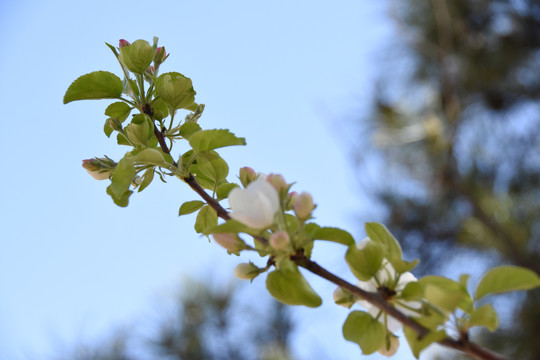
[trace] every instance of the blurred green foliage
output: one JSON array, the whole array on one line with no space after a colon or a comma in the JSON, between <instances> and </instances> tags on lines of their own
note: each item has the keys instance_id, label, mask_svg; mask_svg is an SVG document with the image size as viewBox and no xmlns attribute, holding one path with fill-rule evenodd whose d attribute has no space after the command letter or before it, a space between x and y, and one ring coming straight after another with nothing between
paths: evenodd
<instances>
[{"instance_id":1,"label":"blurred green foliage","mask_svg":"<svg viewBox=\"0 0 540 360\"><path fill-rule=\"evenodd\" d=\"M540 0L509 1L497 0L392 0L389 7L399 37L388 46L377 83L377 92L369 113L356 123L360 133L355 150L360 182L375 204L382 205L387 226L401 241L407 256L421 258L419 272L440 273L444 265L463 256L469 261L487 265L511 264L525 267L540 273ZM479 334L489 348L500 351L513 359L540 359L540 291L533 291L522 297L513 297L511 322L496 334Z\"/></svg>"},{"instance_id":2,"label":"blurred green foliage","mask_svg":"<svg viewBox=\"0 0 540 360\"><path fill-rule=\"evenodd\" d=\"M273 300L269 297L257 298L253 294L243 295L241 287L229 286L212 287L211 282L188 280L183 282L181 294L171 306L162 306L157 310L158 318L142 320L132 326L126 327L97 342L79 344L63 350L61 355L54 357L55 360L142 360L146 359L159 360L293 360L289 348L289 338L293 329L290 315L285 306Z\"/></svg>"}]
</instances>

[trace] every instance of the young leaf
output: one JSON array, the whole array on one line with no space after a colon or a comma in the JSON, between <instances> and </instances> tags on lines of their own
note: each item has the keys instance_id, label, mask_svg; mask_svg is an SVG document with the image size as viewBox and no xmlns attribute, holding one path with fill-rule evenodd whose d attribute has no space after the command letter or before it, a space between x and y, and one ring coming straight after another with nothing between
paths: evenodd
<instances>
[{"instance_id":1,"label":"young leaf","mask_svg":"<svg viewBox=\"0 0 540 360\"><path fill-rule=\"evenodd\" d=\"M216 211L208 205L204 205L200 210L197 216L195 224L195 229L197 233L207 234L209 229L213 228L217 225L218 221L218 217Z\"/></svg>"},{"instance_id":2,"label":"young leaf","mask_svg":"<svg viewBox=\"0 0 540 360\"><path fill-rule=\"evenodd\" d=\"M360 311L353 311L348 316L343 326L343 335L346 340L356 343L359 345L365 355L371 354L383 347L385 340L386 330L383 324L372 317L369 313Z\"/></svg>"},{"instance_id":3,"label":"young leaf","mask_svg":"<svg viewBox=\"0 0 540 360\"><path fill-rule=\"evenodd\" d=\"M107 107L105 111L105 115L118 120L122 123L129 115L132 109L129 105L123 102L114 102Z\"/></svg>"},{"instance_id":4,"label":"young leaf","mask_svg":"<svg viewBox=\"0 0 540 360\"><path fill-rule=\"evenodd\" d=\"M201 131L201 127L195 122L186 122L180 126L179 131L180 136L181 136L185 139L189 140L193 134L194 134L199 131Z\"/></svg>"},{"instance_id":5,"label":"young leaf","mask_svg":"<svg viewBox=\"0 0 540 360\"><path fill-rule=\"evenodd\" d=\"M142 181L138 188L138 192L140 192L144 190L153 180L154 176L154 167L149 167L145 172L142 177Z\"/></svg>"},{"instance_id":6,"label":"young leaf","mask_svg":"<svg viewBox=\"0 0 540 360\"><path fill-rule=\"evenodd\" d=\"M73 101L82 100L118 98L121 96L123 89L122 81L115 75L109 72L103 71L97 71L82 76L77 79L70 85L63 98L63 103L66 104Z\"/></svg>"},{"instance_id":7,"label":"young leaf","mask_svg":"<svg viewBox=\"0 0 540 360\"><path fill-rule=\"evenodd\" d=\"M421 339L418 338L418 334L413 330L406 326L403 330L404 334L415 357L418 359L421 351L431 344L442 340L446 338L446 334L444 330L440 330L433 332L429 333Z\"/></svg>"},{"instance_id":8,"label":"young leaf","mask_svg":"<svg viewBox=\"0 0 540 360\"><path fill-rule=\"evenodd\" d=\"M210 130L205 130L199 131L193 134L189 140L190 144L194 151L199 152L205 151L228 146L239 145L245 145L246 143L244 138L240 138L236 136L228 130L224 129L214 129Z\"/></svg>"},{"instance_id":9,"label":"young leaf","mask_svg":"<svg viewBox=\"0 0 540 360\"><path fill-rule=\"evenodd\" d=\"M237 184L233 183L223 183L218 186L216 190L216 195L218 200L221 200L227 198L231 190L238 186Z\"/></svg>"},{"instance_id":10,"label":"young leaf","mask_svg":"<svg viewBox=\"0 0 540 360\"><path fill-rule=\"evenodd\" d=\"M499 323L497 314L491 304L486 304L474 310L470 315L469 324L468 322L469 327L478 326L482 326L487 328L491 332L495 331L498 327Z\"/></svg>"},{"instance_id":11,"label":"young leaf","mask_svg":"<svg viewBox=\"0 0 540 360\"><path fill-rule=\"evenodd\" d=\"M200 172L215 183L218 184L227 177L229 169L227 163L214 151L204 151L206 152L199 153L197 159L197 167Z\"/></svg>"},{"instance_id":12,"label":"young leaf","mask_svg":"<svg viewBox=\"0 0 540 360\"><path fill-rule=\"evenodd\" d=\"M315 232L313 236L313 240L324 240L331 241L342 244L348 246L354 245L355 243L354 239L351 234L344 230L338 228L328 227L321 227Z\"/></svg>"},{"instance_id":13,"label":"young leaf","mask_svg":"<svg viewBox=\"0 0 540 360\"><path fill-rule=\"evenodd\" d=\"M278 300L289 305L304 305L310 307L317 307L321 305L322 301L318 294L313 289L298 269L296 265L286 258L281 263L280 268L268 274L266 281L266 286L271 295Z\"/></svg>"},{"instance_id":14,"label":"young leaf","mask_svg":"<svg viewBox=\"0 0 540 360\"><path fill-rule=\"evenodd\" d=\"M346 261L355 277L363 281L367 281L373 277L378 272L381 267L383 256L383 252L380 245L377 243L371 241L361 250L354 244L349 246L345 256Z\"/></svg>"},{"instance_id":15,"label":"young leaf","mask_svg":"<svg viewBox=\"0 0 540 360\"><path fill-rule=\"evenodd\" d=\"M182 204L179 210L179 216L180 216L192 213L198 210L203 206L206 204L202 201L194 200L196 201L189 201Z\"/></svg>"},{"instance_id":16,"label":"young leaf","mask_svg":"<svg viewBox=\"0 0 540 360\"><path fill-rule=\"evenodd\" d=\"M107 189L107 193L113 198L113 200L118 206L125 207L128 205L128 201L129 197L133 192L129 189L132 183L136 173L135 171L133 162L127 157L125 157L121 160L120 160L113 173L111 179L111 183Z\"/></svg>"},{"instance_id":17,"label":"young leaf","mask_svg":"<svg viewBox=\"0 0 540 360\"><path fill-rule=\"evenodd\" d=\"M477 300L487 295L524 290L529 290L540 286L540 278L536 273L528 269L516 266L500 266L490 270L485 274L476 288L475 297Z\"/></svg>"},{"instance_id":18,"label":"young leaf","mask_svg":"<svg viewBox=\"0 0 540 360\"><path fill-rule=\"evenodd\" d=\"M150 65L154 58L155 54L155 50L147 41L143 40L137 40L132 44L120 48L120 53L119 58L122 63L131 71L135 73L141 74L145 72Z\"/></svg>"},{"instance_id":19,"label":"young leaf","mask_svg":"<svg viewBox=\"0 0 540 360\"><path fill-rule=\"evenodd\" d=\"M426 276L418 280L418 282L424 289L424 296L430 303L438 307L447 314L451 313L458 307L465 311L469 309L472 302L472 300L466 289L460 283L444 277L438 276Z\"/></svg>"},{"instance_id":20,"label":"young leaf","mask_svg":"<svg viewBox=\"0 0 540 360\"><path fill-rule=\"evenodd\" d=\"M395 255L395 257L401 259L402 257L402 251L400 246L398 242L385 226L381 224L377 223L366 223L365 228L366 232L370 239L381 244L385 247L386 252L390 255ZM390 256L386 257L390 260Z\"/></svg>"}]
</instances>

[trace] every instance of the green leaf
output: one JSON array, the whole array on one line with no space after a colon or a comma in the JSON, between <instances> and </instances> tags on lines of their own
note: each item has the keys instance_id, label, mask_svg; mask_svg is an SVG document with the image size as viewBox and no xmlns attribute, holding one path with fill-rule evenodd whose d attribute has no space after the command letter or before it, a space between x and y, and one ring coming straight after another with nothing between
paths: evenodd
<instances>
[{"instance_id":1,"label":"green leaf","mask_svg":"<svg viewBox=\"0 0 540 360\"><path fill-rule=\"evenodd\" d=\"M126 145L130 146L131 145L129 141L126 137L126 136L121 133L118 133L117 136L117 141L118 145Z\"/></svg>"},{"instance_id":2,"label":"green leaf","mask_svg":"<svg viewBox=\"0 0 540 360\"><path fill-rule=\"evenodd\" d=\"M320 227L313 235L313 240L325 240L334 242L342 244L348 246L354 245L355 243L354 239L350 233L344 230L338 228L328 227Z\"/></svg>"},{"instance_id":3,"label":"green leaf","mask_svg":"<svg viewBox=\"0 0 540 360\"><path fill-rule=\"evenodd\" d=\"M377 274L381 267L383 256L383 252L380 245L377 243L371 241L360 251L355 244L349 246L345 256L346 261L354 275L354 276L363 281L367 281Z\"/></svg>"},{"instance_id":4,"label":"green leaf","mask_svg":"<svg viewBox=\"0 0 540 360\"><path fill-rule=\"evenodd\" d=\"M474 310L470 315L469 323L469 327L478 326L482 326L488 328L489 331L493 332L498 328L499 324L498 318L497 314L491 304L486 304Z\"/></svg>"},{"instance_id":5,"label":"green leaf","mask_svg":"<svg viewBox=\"0 0 540 360\"><path fill-rule=\"evenodd\" d=\"M136 40L133 44L123 47L119 49L120 52L119 59L128 69L134 73L143 74L147 69L150 65L153 60L156 53L155 49L145 40Z\"/></svg>"},{"instance_id":6,"label":"green leaf","mask_svg":"<svg viewBox=\"0 0 540 360\"><path fill-rule=\"evenodd\" d=\"M442 340L446 338L446 334L444 330L440 330L433 332L429 333L421 339L418 338L418 334L413 330L408 327L404 327L403 332L415 357L418 359L421 351L423 350L431 344Z\"/></svg>"},{"instance_id":7,"label":"green leaf","mask_svg":"<svg viewBox=\"0 0 540 360\"><path fill-rule=\"evenodd\" d=\"M165 160L163 154L160 150L153 148L144 148L146 149L136 150L131 152L132 160L138 163L154 165L159 166L166 166L169 164Z\"/></svg>"},{"instance_id":8,"label":"green leaf","mask_svg":"<svg viewBox=\"0 0 540 360\"><path fill-rule=\"evenodd\" d=\"M241 223L235 220L231 219L222 224L218 225L217 226L213 228L208 230L209 235L210 234L217 233L247 233L249 234L254 230Z\"/></svg>"},{"instance_id":9,"label":"green leaf","mask_svg":"<svg viewBox=\"0 0 540 360\"><path fill-rule=\"evenodd\" d=\"M227 198L230 192L233 188L240 187L237 184L233 183L223 183L218 186L216 190L216 195L218 200L221 200Z\"/></svg>"},{"instance_id":10,"label":"green leaf","mask_svg":"<svg viewBox=\"0 0 540 360\"><path fill-rule=\"evenodd\" d=\"M205 205L205 202L196 200L194 201L189 201L182 204L179 210L179 216L180 216L192 213L198 210Z\"/></svg>"},{"instance_id":11,"label":"green leaf","mask_svg":"<svg viewBox=\"0 0 540 360\"><path fill-rule=\"evenodd\" d=\"M103 127L104 133L105 133L107 137L111 137L110 136L114 130L112 128L109 124L109 120L107 119L104 124L104 129Z\"/></svg>"},{"instance_id":12,"label":"green leaf","mask_svg":"<svg viewBox=\"0 0 540 360\"><path fill-rule=\"evenodd\" d=\"M132 119L130 124L124 128L124 132L125 134L133 144L140 147L144 147L149 145L149 141L154 135L154 125L150 117L145 114L136 114Z\"/></svg>"},{"instance_id":13,"label":"green leaf","mask_svg":"<svg viewBox=\"0 0 540 360\"><path fill-rule=\"evenodd\" d=\"M529 290L540 286L540 278L536 273L528 269L516 266L500 266L490 270L485 274L476 288L475 297L477 300L487 295L524 290Z\"/></svg>"},{"instance_id":14,"label":"green leaf","mask_svg":"<svg viewBox=\"0 0 540 360\"><path fill-rule=\"evenodd\" d=\"M169 111L171 114L178 109L185 108L194 103L196 93L193 88L191 79L190 79L179 73L175 72L161 74L156 80L155 85L156 92L160 99L169 106Z\"/></svg>"},{"instance_id":15,"label":"green leaf","mask_svg":"<svg viewBox=\"0 0 540 360\"><path fill-rule=\"evenodd\" d=\"M113 173L111 179L111 183L107 189L107 193L111 196L113 200L118 206L125 207L128 205L128 201L129 197L132 193L130 187L136 174L133 163L130 158L126 156L121 160L120 160Z\"/></svg>"},{"instance_id":16,"label":"green leaf","mask_svg":"<svg viewBox=\"0 0 540 360\"><path fill-rule=\"evenodd\" d=\"M386 253L389 255L386 256L390 261L391 255L395 255L395 257L401 259L402 257L402 251L400 246L398 242L385 226L381 224L377 223L366 223L365 228L366 232L370 239L383 245Z\"/></svg>"},{"instance_id":17,"label":"green leaf","mask_svg":"<svg viewBox=\"0 0 540 360\"><path fill-rule=\"evenodd\" d=\"M228 174L229 170L227 163L214 151L206 151L198 154L197 159L197 167L200 173L201 173L211 180L216 184L226 179Z\"/></svg>"},{"instance_id":18,"label":"green leaf","mask_svg":"<svg viewBox=\"0 0 540 360\"><path fill-rule=\"evenodd\" d=\"M239 145L245 145L246 143L244 138L237 137L232 133L228 130L224 129L214 129L210 130L205 130L199 131L193 134L189 140L190 144L194 151L199 152L205 151L228 146Z\"/></svg>"},{"instance_id":19,"label":"green leaf","mask_svg":"<svg viewBox=\"0 0 540 360\"><path fill-rule=\"evenodd\" d=\"M189 140L193 134L197 133L195 132L201 131L201 127L195 122L187 122L180 126L179 131L180 136L181 136L185 139Z\"/></svg>"},{"instance_id":20,"label":"green leaf","mask_svg":"<svg viewBox=\"0 0 540 360\"><path fill-rule=\"evenodd\" d=\"M195 224L195 229L197 233L208 234L208 230L213 228L217 225L218 221L218 217L216 211L208 205L204 205L200 210L197 216Z\"/></svg>"},{"instance_id":21,"label":"green leaf","mask_svg":"<svg viewBox=\"0 0 540 360\"><path fill-rule=\"evenodd\" d=\"M118 120L121 124L128 117L132 109L129 105L124 102L114 102L107 107L105 111L105 115Z\"/></svg>"},{"instance_id":22,"label":"green leaf","mask_svg":"<svg viewBox=\"0 0 540 360\"><path fill-rule=\"evenodd\" d=\"M122 81L115 75L109 72L103 71L97 71L82 76L77 79L70 85L63 98L63 103L66 104L73 101L84 100L118 98L121 96L123 89Z\"/></svg>"},{"instance_id":23,"label":"green leaf","mask_svg":"<svg viewBox=\"0 0 540 360\"><path fill-rule=\"evenodd\" d=\"M289 305L302 305L310 307L317 307L321 305L322 301L318 294L313 289L298 269L296 264L285 258L280 264L280 268L268 274L266 281L266 286L271 295L278 300Z\"/></svg>"},{"instance_id":24,"label":"green leaf","mask_svg":"<svg viewBox=\"0 0 540 360\"><path fill-rule=\"evenodd\" d=\"M150 185L150 184L153 180L154 176L154 167L151 167L146 170L142 177L142 181L138 188L138 192L142 192L146 187Z\"/></svg>"},{"instance_id":25,"label":"green leaf","mask_svg":"<svg viewBox=\"0 0 540 360\"><path fill-rule=\"evenodd\" d=\"M472 300L465 287L460 283L444 277L438 276L426 276L418 280L418 282L424 289L424 296L430 303L436 306L447 314L451 313L458 308L467 311L472 303Z\"/></svg>"},{"instance_id":26,"label":"green leaf","mask_svg":"<svg viewBox=\"0 0 540 360\"><path fill-rule=\"evenodd\" d=\"M368 313L360 311L353 311L348 316L343 326L343 335L346 340L356 343L359 345L365 355L371 354L383 347L385 344L386 329L382 323L375 319Z\"/></svg>"}]
</instances>

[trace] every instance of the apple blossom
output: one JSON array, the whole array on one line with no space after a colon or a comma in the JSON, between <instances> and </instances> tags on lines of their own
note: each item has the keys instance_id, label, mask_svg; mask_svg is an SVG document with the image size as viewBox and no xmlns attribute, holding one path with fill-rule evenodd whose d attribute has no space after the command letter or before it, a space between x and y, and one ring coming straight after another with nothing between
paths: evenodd
<instances>
[{"instance_id":1,"label":"apple blossom","mask_svg":"<svg viewBox=\"0 0 540 360\"><path fill-rule=\"evenodd\" d=\"M236 188L231 191L229 195L229 204L232 211L230 217L254 229L263 229L269 227L274 221L274 217L280 206L278 193L271 184L260 178L252 182L244 189Z\"/></svg>"},{"instance_id":2,"label":"apple blossom","mask_svg":"<svg viewBox=\"0 0 540 360\"><path fill-rule=\"evenodd\" d=\"M416 277L411 272L406 272L398 275L391 264L387 259L383 259L381 268L369 281L359 281L357 284L358 287L368 292L377 292L384 287L395 293L387 300L394 305L397 310L408 316L415 316L419 314L416 310L421 309L422 303L418 301L407 301L399 300L400 295L408 283L417 281ZM370 303L364 300L359 300L356 302L366 309L373 317L378 318L381 322L386 324L387 328L392 332L398 331L402 326L400 322L391 316L383 312L377 307ZM363 249L371 239L367 238L358 243L357 246L359 249Z\"/></svg>"}]
</instances>

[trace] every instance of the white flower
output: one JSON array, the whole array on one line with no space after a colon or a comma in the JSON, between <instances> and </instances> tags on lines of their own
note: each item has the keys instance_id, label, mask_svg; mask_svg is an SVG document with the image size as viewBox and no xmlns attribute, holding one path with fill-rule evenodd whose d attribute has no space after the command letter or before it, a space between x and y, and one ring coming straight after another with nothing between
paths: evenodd
<instances>
[{"instance_id":1,"label":"white flower","mask_svg":"<svg viewBox=\"0 0 540 360\"><path fill-rule=\"evenodd\" d=\"M263 229L269 227L274 221L274 217L279 208L279 197L277 192L273 186L263 179L259 178L252 182L244 189L236 188L231 191L229 195L229 204L232 211L231 218L235 219L252 228L259 229Z\"/></svg>"},{"instance_id":2,"label":"white flower","mask_svg":"<svg viewBox=\"0 0 540 360\"><path fill-rule=\"evenodd\" d=\"M381 268L374 277L367 281L359 281L356 286L368 292L377 292L381 286L385 286L396 293L389 301L393 304L396 309L407 316L414 316L419 314L414 310L419 310L423 304L418 301L405 301L393 298L399 298L400 293L402 292L408 283L417 281L413 274L409 272L402 273L399 278L396 284L395 279L397 275L392 265L387 259L383 259ZM402 324L397 320L391 316L384 313L377 307L370 303L364 300L356 301L369 312L374 317L379 319L382 323L386 323L387 328L392 332L396 332L401 328Z\"/></svg>"}]
</instances>

